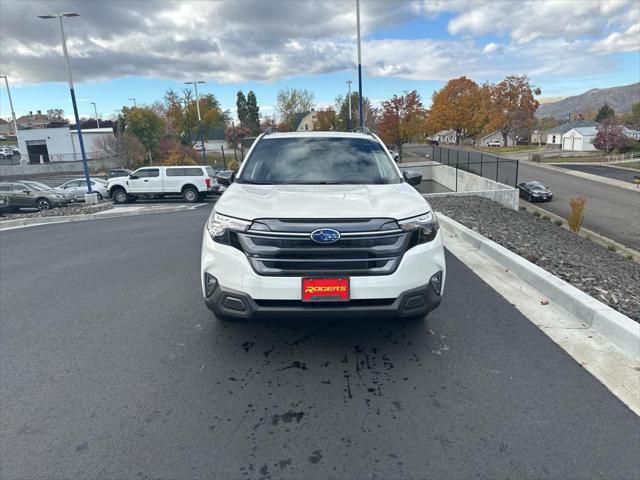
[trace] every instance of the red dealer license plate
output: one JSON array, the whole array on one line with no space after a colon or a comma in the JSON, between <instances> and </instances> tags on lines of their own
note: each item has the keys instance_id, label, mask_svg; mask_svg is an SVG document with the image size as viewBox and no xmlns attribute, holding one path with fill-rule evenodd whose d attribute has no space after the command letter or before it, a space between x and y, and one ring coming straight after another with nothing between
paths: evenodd
<instances>
[{"instance_id":1,"label":"red dealer license plate","mask_svg":"<svg viewBox=\"0 0 640 480\"><path fill-rule=\"evenodd\" d=\"M350 294L349 278L302 278L302 301L307 302L336 301L349 301Z\"/></svg>"}]
</instances>

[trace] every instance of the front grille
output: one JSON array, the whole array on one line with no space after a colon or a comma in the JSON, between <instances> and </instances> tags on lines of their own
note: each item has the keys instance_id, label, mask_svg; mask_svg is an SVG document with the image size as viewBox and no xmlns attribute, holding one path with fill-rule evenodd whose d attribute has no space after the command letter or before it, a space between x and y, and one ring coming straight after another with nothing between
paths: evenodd
<instances>
[{"instance_id":1,"label":"front grille","mask_svg":"<svg viewBox=\"0 0 640 480\"><path fill-rule=\"evenodd\" d=\"M284 220L261 220L257 222L261 228L255 230L254 225L248 232L235 234L238 246L246 255L255 271L260 275L277 276L320 276L337 275L341 276L378 275L392 274L397 268L404 253L410 246L410 234L399 229L396 222L388 219L373 219L350 222L345 220L319 224L315 222L299 220L292 221ZM335 228L344 235L337 242L330 244L319 244L310 239L310 233L317 228ZM278 231L269 231L276 224Z\"/></svg>"}]
</instances>

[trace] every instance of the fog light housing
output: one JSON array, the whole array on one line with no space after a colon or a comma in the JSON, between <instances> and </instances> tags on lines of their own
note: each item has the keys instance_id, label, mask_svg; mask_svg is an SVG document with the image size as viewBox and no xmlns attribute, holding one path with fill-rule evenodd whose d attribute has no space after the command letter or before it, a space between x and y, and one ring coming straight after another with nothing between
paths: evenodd
<instances>
[{"instance_id":1,"label":"fog light housing","mask_svg":"<svg viewBox=\"0 0 640 480\"><path fill-rule=\"evenodd\" d=\"M431 277L430 282L431 285L435 292L439 295L441 295L442 281L442 271L439 271Z\"/></svg>"},{"instance_id":2,"label":"fog light housing","mask_svg":"<svg viewBox=\"0 0 640 480\"><path fill-rule=\"evenodd\" d=\"M208 273L205 273L204 277L205 291L206 297L209 297L215 290L217 288L218 282L216 278Z\"/></svg>"}]
</instances>

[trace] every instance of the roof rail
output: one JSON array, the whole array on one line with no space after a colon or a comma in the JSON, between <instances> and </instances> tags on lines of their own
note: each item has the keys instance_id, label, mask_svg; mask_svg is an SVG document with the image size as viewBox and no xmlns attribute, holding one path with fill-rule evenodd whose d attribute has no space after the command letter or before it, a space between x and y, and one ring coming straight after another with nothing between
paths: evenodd
<instances>
[{"instance_id":1,"label":"roof rail","mask_svg":"<svg viewBox=\"0 0 640 480\"><path fill-rule=\"evenodd\" d=\"M268 135L274 133L278 133L279 131L280 130L276 127L269 127L265 129L264 134L264 135Z\"/></svg>"},{"instance_id":2,"label":"roof rail","mask_svg":"<svg viewBox=\"0 0 640 480\"><path fill-rule=\"evenodd\" d=\"M366 126L362 126L360 127L352 128L351 133L360 133L372 136L374 136L373 132L371 132Z\"/></svg>"}]
</instances>

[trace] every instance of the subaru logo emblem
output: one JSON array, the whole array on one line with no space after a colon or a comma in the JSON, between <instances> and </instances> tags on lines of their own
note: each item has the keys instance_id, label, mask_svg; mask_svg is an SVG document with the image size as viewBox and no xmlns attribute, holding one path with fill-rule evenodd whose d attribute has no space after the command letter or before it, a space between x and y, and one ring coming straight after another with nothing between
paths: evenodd
<instances>
[{"instance_id":1,"label":"subaru logo emblem","mask_svg":"<svg viewBox=\"0 0 640 480\"><path fill-rule=\"evenodd\" d=\"M334 229L328 228L321 228L313 231L310 235L311 239L315 242L320 243L334 243L338 241L341 237L340 232Z\"/></svg>"}]
</instances>

